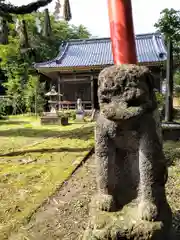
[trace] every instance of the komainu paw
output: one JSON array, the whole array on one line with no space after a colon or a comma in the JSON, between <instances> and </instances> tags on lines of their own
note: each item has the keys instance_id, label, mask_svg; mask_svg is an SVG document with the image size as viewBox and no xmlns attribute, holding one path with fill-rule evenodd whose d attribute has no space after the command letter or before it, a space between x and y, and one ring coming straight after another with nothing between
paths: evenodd
<instances>
[{"instance_id":1,"label":"komainu paw","mask_svg":"<svg viewBox=\"0 0 180 240\"><path fill-rule=\"evenodd\" d=\"M139 203L138 210L139 216L141 220L151 221L155 221L157 219L158 213L157 206L153 203L149 201L143 201Z\"/></svg>"},{"instance_id":2,"label":"komainu paw","mask_svg":"<svg viewBox=\"0 0 180 240\"><path fill-rule=\"evenodd\" d=\"M93 205L96 205L94 206L100 210L105 211L106 211L110 212L114 210L115 206L115 203L112 195L104 194L97 194L93 199Z\"/></svg>"}]
</instances>

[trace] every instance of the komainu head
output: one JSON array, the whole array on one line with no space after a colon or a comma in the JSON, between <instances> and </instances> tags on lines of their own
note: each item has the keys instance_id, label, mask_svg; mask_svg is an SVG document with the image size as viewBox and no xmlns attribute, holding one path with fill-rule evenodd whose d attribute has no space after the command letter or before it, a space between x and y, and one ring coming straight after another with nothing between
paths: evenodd
<instances>
[{"instance_id":1,"label":"komainu head","mask_svg":"<svg viewBox=\"0 0 180 240\"><path fill-rule=\"evenodd\" d=\"M147 67L134 65L115 65L102 70L98 79L98 94L100 109L100 111L107 119L116 121L121 120L125 120L133 118L139 116L148 111L153 111L157 106L154 91L154 79L151 73Z\"/></svg>"}]
</instances>

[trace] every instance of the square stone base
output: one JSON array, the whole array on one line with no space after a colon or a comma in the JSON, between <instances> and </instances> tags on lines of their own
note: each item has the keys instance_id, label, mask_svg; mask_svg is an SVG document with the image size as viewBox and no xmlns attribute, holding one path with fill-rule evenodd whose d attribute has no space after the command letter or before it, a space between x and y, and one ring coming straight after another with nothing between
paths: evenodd
<instances>
[{"instance_id":1,"label":"square stone base","mask_svg":"<svg viewBox=\"0 0 180 240\"><path fill-rule=\"evenodd\" d=\"M84 122L84 114L76 114L76 122Z\"/></svg>"},{"instance_id":2,"label":"square stone base","mask_svg":"<svg viewBox=\"0 0 180 240\"><path fill-rule=\"evenodd\" d=\"M83 240L106 240L104 239L113 240L167 240L171 240L170 233L170 229L171 225L164 223L161 221L151 222L145 221L138 219L137 212L137 206L127 205L121 211L115 212L107 212L98 210L94 208L91 208L90 213L90 218L88 226L84 234Z\"/></svg>"},{"instance_id":3,"label":"square stone base","mask_svg":"<svg viewBox=\"0 0 180 240\"><path fill-rule=\"evenodd\" d=\"M52 116L49 115L41 117L41 124L44 125L61 125L65 126L63 125L68 125L68 118L64 117L59 117L56 115Z\"/></svg>"},{"instance_id":4,"label":"square stone base","mask_svg":"<svg viewBox=\"0 0 180 240\"><path fill-rule=\"evenodd\" d=\"M44 125L61 124L60 123L60 118L57 116L45 116L41 117L41 124Z\"/></svg>"}]
</instances>

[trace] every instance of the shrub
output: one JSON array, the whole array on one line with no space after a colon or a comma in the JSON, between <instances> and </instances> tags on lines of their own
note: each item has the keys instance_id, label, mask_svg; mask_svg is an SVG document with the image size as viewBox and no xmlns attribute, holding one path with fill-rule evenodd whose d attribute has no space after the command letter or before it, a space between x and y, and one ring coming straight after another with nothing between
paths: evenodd
<instances>
[{"instance_id":1,"label":"shrub","mask_svg":"<svg viewBox=\"0 0 180 240\"><path fill-rule=\"evenodd\" d=\"M63 111L60 111L58 112L58 116L65 116L73 120L77 119L76 118L76 114L75 110L67 110Z\"/></svg>"},{"instance_id":2,"label":"shrub","mask_svg":"<svg viewBox=\"0 0 180 240\"><path fill-rule=\"evenodd\" d=\"M158 108L162 109L165 101L165 96L162 94L158 92L155 93L158 105Z\"/></svg>"}]
</instances>

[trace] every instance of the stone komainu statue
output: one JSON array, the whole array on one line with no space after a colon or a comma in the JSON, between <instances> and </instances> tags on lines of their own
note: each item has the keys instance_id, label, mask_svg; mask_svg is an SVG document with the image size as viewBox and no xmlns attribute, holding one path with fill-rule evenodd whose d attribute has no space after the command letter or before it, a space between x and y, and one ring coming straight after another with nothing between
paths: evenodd
<instances>
[{"instance_id":1,"label":"stone komainu statue","mask_svg":"<svg viewBox=\"0 0 180 240\"><path fill-rule=\"evenodd\" d=\"M167 178L167 169L163 152L160 125L155 95L153 89L153 77L148 68L143 66L131 65L121 65L106 68L100 73L98 81L99 86L98 91L100 110L96 125L95 138L95 154L97 177L96 175L98 192L92 201L98 210L106 211L110 212L119 211L127 204L135 202L136 206L136 220L149 221L161 221L169 227L171 223L171 211L167 202L165 192L165 185ZM151 238L138 238L136 239L150 239ZM91 239L90 235L89 237L83 239ZM107 239L105 238L94 238L97 239ZM162 238L152 238L152 239L161 239ZM111 238L114 239L122 239L120 238ZM126 238L129 239L135 239L137 238Z\"/></svg>"}]
</instances>

